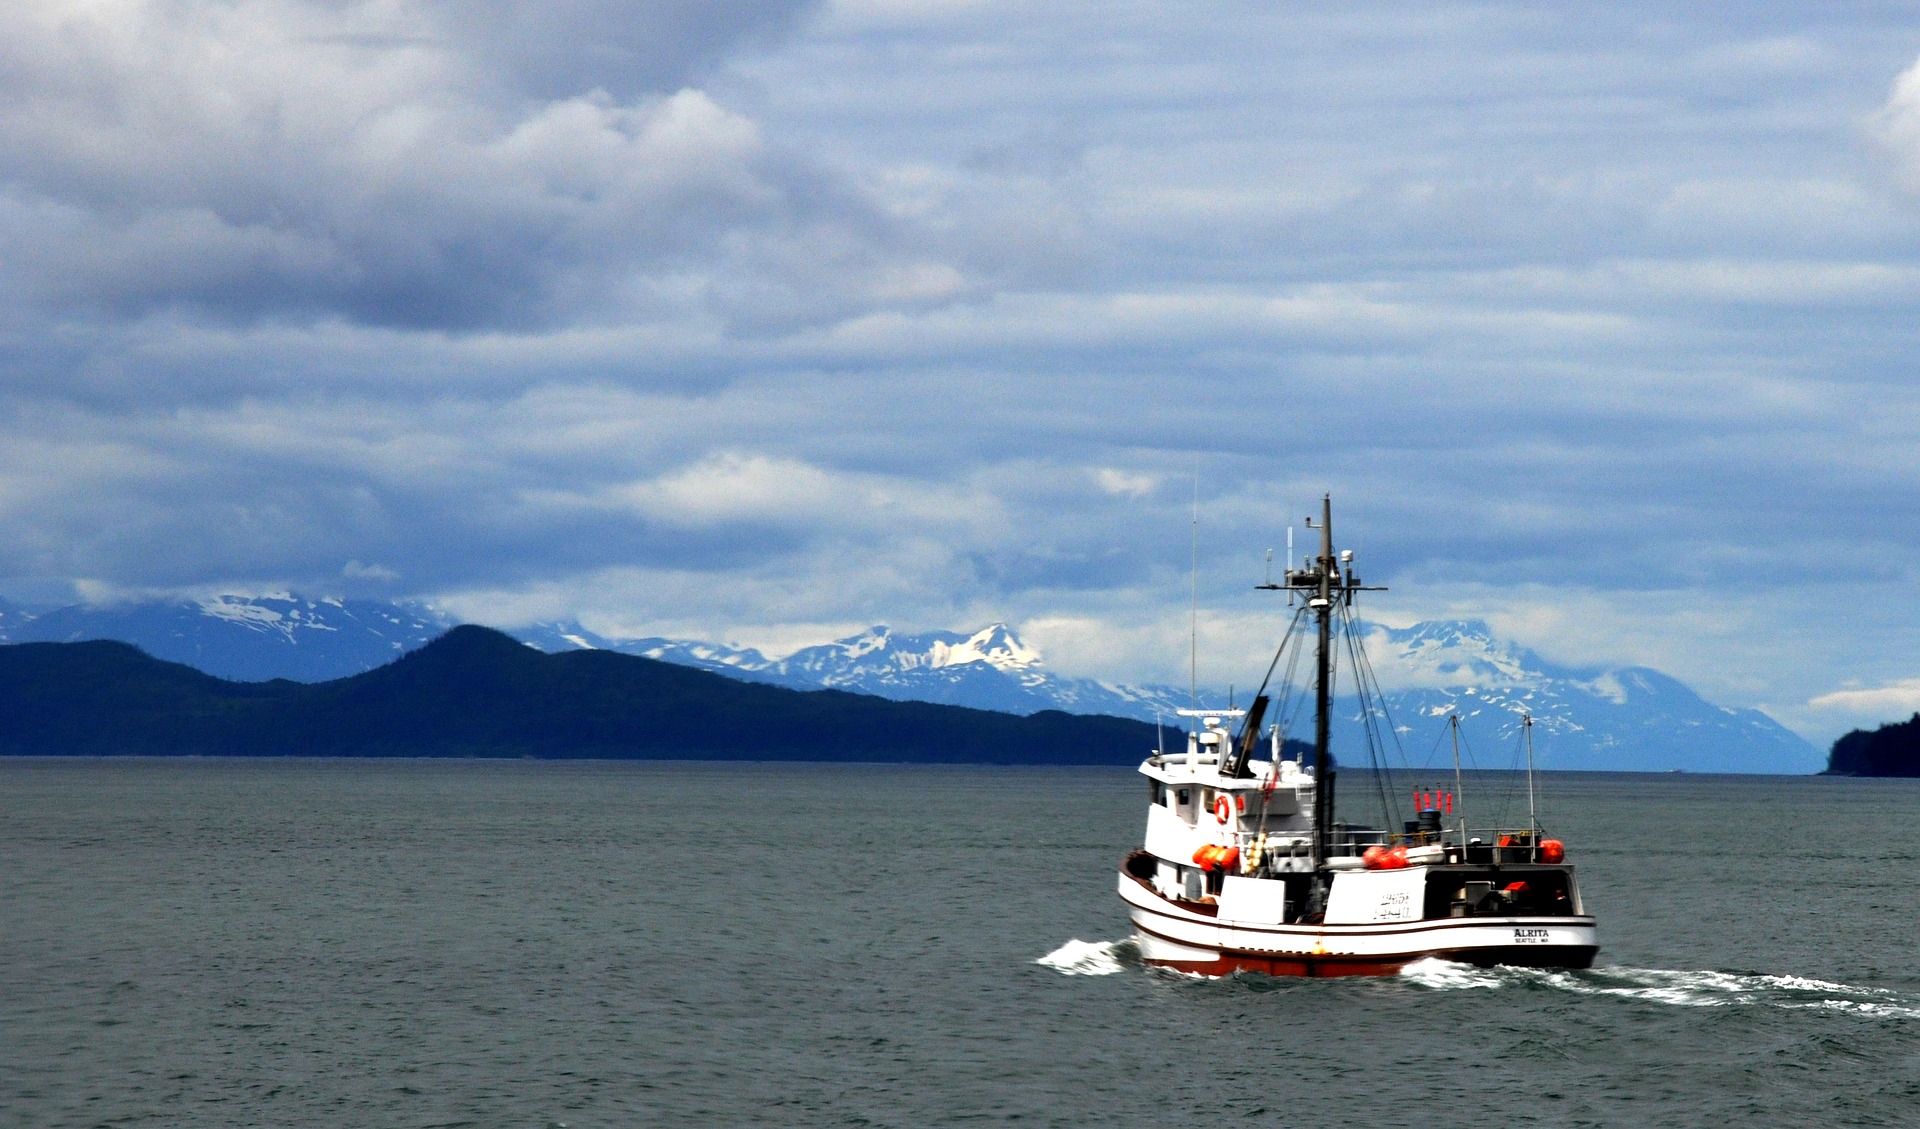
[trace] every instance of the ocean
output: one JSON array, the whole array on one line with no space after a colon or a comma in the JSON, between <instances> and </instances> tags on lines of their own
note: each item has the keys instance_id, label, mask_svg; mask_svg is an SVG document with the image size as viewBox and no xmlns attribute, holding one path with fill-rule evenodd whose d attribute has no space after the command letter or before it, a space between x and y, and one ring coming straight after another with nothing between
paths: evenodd
<instances>
[{"instance_id":1,"label":"ocean","mask_svg":"<svg viewBox=\"0 0 1920 1129\"><path fill-rule=\"evenodd\" d=\"M1132 770L655 763L24 760L0 762L0 1126L841 1126L1910 1125L1920 1123L1919 782L1739 777L1551 775L1541 777L1542 822L1567 842L1604 948L1591 972L1484 971L1430 962L1382 980L1196 979L1142 968L1132 954L1113 872L1144 826L1145 786Z\"/></svg>"}]
</instances>

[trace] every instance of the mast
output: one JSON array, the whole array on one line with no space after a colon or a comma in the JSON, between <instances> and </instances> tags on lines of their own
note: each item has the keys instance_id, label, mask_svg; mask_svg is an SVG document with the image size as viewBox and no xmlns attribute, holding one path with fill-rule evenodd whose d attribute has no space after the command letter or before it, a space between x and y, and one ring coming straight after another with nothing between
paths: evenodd
<instances>
[{"instance_id":1,"label":"mast","mask_svg":"<svg viewBox=\"0 0 1920 1129\"><path fill-rule=\"evenodd\" d=\"M1352 558L1350 551L1336 555L1332 538L1330 495L1323 495L1322 510L1317 526L1311 516L1305 520L1308 528L1317 528L1321 535L1319 555L1303 561L1304 567L1284 571L1284 584L1264 584L1257 587L1305 594L1315 618L1317 634L1315 685L1315 733L1313 770L1315 779L1313 861L1316 870L1323 866L1330 852L1332 820L1335 808L1335 771L1330 746L1331 701L1333 673L1333 621L1337 601L1349 605L1357 591L1378 591L1384 588L1363 586L1348 565Z\"/></svg>"},{"instance_id":2,"label":"mast","mask_svg":"<svg viewBox=\"0 0 1920 1129\"><path fill-rule=\"evenodd\" d=\"M1330 495L1323 495L1323 509L1321 521L1321 553L1317 561L1317 590L1310 602L1317 622L1315 751L1315 828L1313 862L1317 869L1326 859L1333 810L1334 774L1330 753L1330 708L1332 649L1331 644L1332 588L1336 578L1333 569L1333 546L1330 523Z\"/></svg>"}]
</instances>

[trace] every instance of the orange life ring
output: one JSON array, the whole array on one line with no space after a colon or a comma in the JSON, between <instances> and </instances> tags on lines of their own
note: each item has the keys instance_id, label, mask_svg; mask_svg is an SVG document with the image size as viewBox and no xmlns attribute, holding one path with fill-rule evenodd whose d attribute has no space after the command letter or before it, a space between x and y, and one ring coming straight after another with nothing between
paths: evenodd
<instances>
[{"instance_id":1,"label":"orange life ring","mask_svg":"<svg viewBox=\"0 0 1920 1129\"><path fill-rule=\"evenodd\" d=\"M1232 803L1228 796L1223 793L1217 796L1214 806L1214 813L1218 822L1223 825L1227 824L1232 817L1233 810Z\"/></svg>"}]
</instances>

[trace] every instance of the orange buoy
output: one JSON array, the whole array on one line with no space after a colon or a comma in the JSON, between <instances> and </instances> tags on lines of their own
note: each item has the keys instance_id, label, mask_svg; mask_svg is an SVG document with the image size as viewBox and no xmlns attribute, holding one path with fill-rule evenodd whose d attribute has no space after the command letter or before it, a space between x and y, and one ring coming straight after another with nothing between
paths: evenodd
<instances>
[{"instance_id":1,"label":"orange buoy","mask_svg":"<svg viewBox=\"0 0 1920 1129\"><path fill-rule=\"evenodd\" d=\"M1540 856L1542 862L1550 864L1558 864L1565 861L1565 847L1562 841L1555 839L1543 839L1540 844Z\"/></svg>"},{"instance_id":2,"label":"orange buoy","mask_svg":"<svg viewBox=\"0 0 1920 1129\"><path fill-rule=\"evenodd\" d=\"M1369 869L1378 869L1381 865L1381 861L1386 853L1386 849L1378 844L1367 847L1362 854L1363 865Z\"/></svg>"},{"instance_id":3,"label":"orange buoy","mask_svg":"<svg viewBox=\"0 0 1920 1129\"><path fill-rule=\"evenodd\" d=\"M1192 857L1195 864L1203 871L1230 870L1238 865L1240 858L1239 848L1214 845L1204 845L1196 849Z\"/></svg>"}]
</instances>

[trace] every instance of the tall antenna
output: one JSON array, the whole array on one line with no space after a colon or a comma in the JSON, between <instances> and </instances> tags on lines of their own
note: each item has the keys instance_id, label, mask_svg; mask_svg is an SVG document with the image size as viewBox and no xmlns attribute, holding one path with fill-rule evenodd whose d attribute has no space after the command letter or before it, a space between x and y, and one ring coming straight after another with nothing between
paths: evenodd
<instances>
[{"instance_id":1,"label":"tall antenna","mask_svg":"<svg viewBox=\"0 0 1920 1129\"><path fill-rule=\"evenodd\" d=\"M1192 544L1191 579L1190 641L1190 708L1198 709L1197 696L1197 577L1198 537L1198 500L1199 462L1197 457L1193 480L1193 495L1191 537Z\"/></svg>"},{"instance_id":2,"label":"tall antenna","mask_svg":"<svg viewBox=\"0 0 1920 1129\"><path fill-rule=\"evenodd\" d=\"M1449 715L1449 724L1452 740L1452 747L1455 782L1455 808L1460 818L1460 827L1462 858L1464 859L1467 840L1467 822L1464 812L1464 796L1459 749L1459 716L1457 710Z\"/></svg>"},{"instance_id":3,"label":"tall antenna","mask_svg":"<svg viewBox=\"0 0 1920 1129\"><path fill-rule=\"evenodd\" d=\"M1533 743L1532 736L1533 720L1530 713L1523 713L1523 730L1525 741L1527 763L1529 811L1529 843L1535 843L1538 827L1536 810ZM1533 861L1537 861L1537 843L1533 846L1534 854Z\"/></svg>"}]
</instances>

